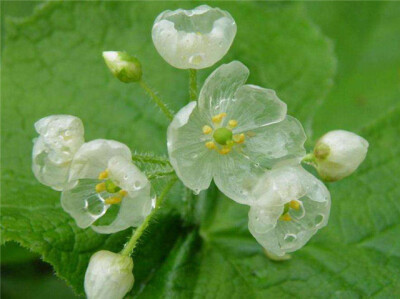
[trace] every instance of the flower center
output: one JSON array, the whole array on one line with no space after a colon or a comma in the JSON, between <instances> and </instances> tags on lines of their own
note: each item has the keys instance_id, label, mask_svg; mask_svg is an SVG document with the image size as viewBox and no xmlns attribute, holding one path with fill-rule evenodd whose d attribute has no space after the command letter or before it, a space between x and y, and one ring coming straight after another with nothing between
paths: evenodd
<instances>
[{"instance_id":1,"label":"flower center","mask_svg":"<svg viewBox=\"0 0 400 299\"><path fill-rule=\"evenodd\" d=\"M296 210L296 211L300 210L301 206L301 204L296 200L292 200L284 205L284 210L279 218L279 220L286 221L291 221L292 219L292 218L289 213L290 211L290 209Z\"/></svg>"},{"instance_id":2,"label":"flower center","mask_svg":"<svg viewBox=\"0 0 400 299\"><path fill-rule=\"evenodd\" d=\"M107 192L113 195L109 197L105 200L106 205L107 204L117 204L121 202L123 197L127 196L127 191L123 190L118 186L110 179L109 178L109 172L106 168L106 170L100 173L98 177L98 179L102 181L96 185L95 189L97 193L106 192Z\"/></svg>"},{"instance_id":3,"label":"flower center","mask_svg":"<svg viewBox=\"0 0 400 299\"><path fill-rule=\"evenodd\" d=\"M237 121L233 119L229 120L226 127L220 125L222 121L227 115L226 113L220 113L212 117L212 126L207 125L203 126L202 130L205 135L208 135L212 133L212 140L206 142L205 145L209 150L215 150L219 153L224 155L229 153L232 149L235 144L239 144L244 143L245 139L245 135L243 133L234 135L232 129L238 125Z\"/></svg>"}]
</instances>

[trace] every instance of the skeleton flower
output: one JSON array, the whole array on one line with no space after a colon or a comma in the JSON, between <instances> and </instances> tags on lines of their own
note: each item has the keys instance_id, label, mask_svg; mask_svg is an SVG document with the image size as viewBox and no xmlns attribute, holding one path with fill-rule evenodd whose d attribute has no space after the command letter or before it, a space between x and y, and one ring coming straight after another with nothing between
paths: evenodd
<instances>
[{"instance_id":1,"label":"skeleton flower","mask_svg":"<svg viewBox=\"0 0 400 299\"><path fill-rule=\"evenodd\" d=\"M133 261L130 257L108 251L102 250L92 255L90 259L89 265L85 274L85 280L84 285L86 294L88 299L121 299L131 290L134 283L134 277L132 273L133 267Z\"/></svg>"},{"instance_id":2,"label":"skeleton flower","mask_svg":"<svg viewBox=\"0 0 400 299\"><path fill-rule=\"evenodd\" d=\"M79 227L84 228L91 226L97 233L113 233L134 226L138 226L150 212L152 207L152 201L150 195L150 184L146 177L131 161L131 152L127 146L116 141L99 139L85 143L77 152L70 167L69 182L72 187L62 192L61 201L63 207L75 220Z\"/></svg>"},{"instance_id":3,"label":"skeleton flower","mask_svg":"<svg viewBox=\"0 0 400 299\"><path fill-rule=\"evenodd\" d=\"M207 188L213 178L221 191L234 200L241 203L250 203L252 199L250 191L254 179L264 172L265 168L285 164L298 164L300 160L305 154L303 146L306 136L300 123L294 118L286 115L286 104L281 101L273 90L267 89L252 85L244 85L249 73L248 69L240 62L235 61L218 68L208 77L200 93L198 103L192 101L178 112L168 128L167 138L170 161L179 177L187 187L193 190L197 193Z\"/></svg>"},{"instance_id":4,"label":"skeleton flower","mask_svg":"<svg viewBox=\"0 0 400 299\"><path fill-rule=\"evenodd\" d=\"M201 69L211 66L221 59L226 54L230 47L236 34L236 23L229 13L218 8L212 8L206 5L202 5L192 10L186 10L180 9L173 11L168 10L161 13L155 20L152 31L152 36L155 47L160 54L168 63L177 68L184 69Z\"/></svg>"},{"instance_id":5,"label":"skeleton flower","mask_svg":"<svg viewBox=\"0 0 400 299\"><path fill-rule=\"evenodd\" d=\"M35 123L35 128L40 137L34 139L34 143L32 155L32 169L35 176L39 182L56 190L62 190L67 185L68 173L73 156L84 142L84 130L83 125L80 119L76 117L68 115L52 115L41 119Z\"/></svg>"},{"instance_id":6,"label":"skeleton flower","mask_svg":"<svg viewBox=\"0 0 400 299\"><path fill-rule=\"evenodd\" d=\"M308 241L318 230L326 225L328 221L330 209L330 195L324 184L302 168L301 166L286 166L268 171L259 180L252 191L253 195L256 199L251 206L249 213L249 230L256 239L267 251L279 256L283 256L286 253L295 251L305 245Z\"/></svg>"}]
</instances>

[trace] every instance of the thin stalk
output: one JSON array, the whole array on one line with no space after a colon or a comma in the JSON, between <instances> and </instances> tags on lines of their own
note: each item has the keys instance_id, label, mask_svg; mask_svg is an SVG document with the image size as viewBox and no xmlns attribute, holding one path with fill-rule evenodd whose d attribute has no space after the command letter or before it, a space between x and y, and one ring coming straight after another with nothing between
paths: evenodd
<instances>
[{"instance_id":1,"label":"thin stalk","mask_svg":"<svg viewBox=\"0 0 400 299\"><path fill-rule=\"evenodd\" d=\"M151 220L154 216L156 212L160 207L164 199L177 180L177 178L176 177L171 180L163 190L157 200L156 205L152 212L148 215L144 221L135 231L130 239L120 253L126 256L130 256L133 252L140 238L149 225L149 224Z\"/></svg>"},{"instance_id":2,"label":"thin stalk","mask_svg":"<svg viewBox=\"0 0 400 299\"><path fill-rule=\"evenodd\" d=\"M139 83L140 85L150 97L153 101L160 109L169 120L172 120L174 116L174 114L154 91L142 80L140 80Z\"/></svg>"},{"instance_id":3,"label":"thin stalk","mask_svg":"<svg viewBox=\"0 0 400 299\"><path fill-rule=\"evenodd\" d=\"M195 69L189 69L189 95L190 101L196 101L197 99L197 70Z\"/></svg>"}]
</instances>

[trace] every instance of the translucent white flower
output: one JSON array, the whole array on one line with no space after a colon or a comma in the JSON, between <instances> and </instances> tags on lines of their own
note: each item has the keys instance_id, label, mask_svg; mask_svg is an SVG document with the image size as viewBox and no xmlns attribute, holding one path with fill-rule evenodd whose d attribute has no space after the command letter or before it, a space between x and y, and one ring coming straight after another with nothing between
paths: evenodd
<instances>
[{"instance_id":1,"label":"translucent white flower","mask_svg":"<svg viewBox=\"0 0 400 299\"><path fill-rule=\"evenodd\" d=\"M327 181L336 181L348 176L355 171L365 158L368 150L369 143L363 138L354 133L342 130L337 130L333 131L330 131L319 139L314 149L314 163L320 176Z\"/></svg>"},{"instance_id":2,"label":"translucent white flower","mask_svg":"<svg viewBox=\"0 0 400 299\"><path fill-rule=\"evenodd\" d=\"M170 161L179 177L187 187L193 190L197 193L207 188L213 178L221 191L234 200L244 203L250 203L252 199L248 191L252 188L253 180L267 168L283 164L298 164L305 153L303 146L306 139L304 131L300 123L294 118L286 115L286 104L281 101L273 90L267 89L252 85L244 85L249 73L248 69L240 62L235 61L218 67L207 79L200 93L198 104L194 101L182 108L176 115L169 127L167 135Z\"/></svg>"},{"instance_id":3,"label":"translucent white flower","mask_svg":"<svg viewBox=\"0 0 400 299\"><path fill-rule=\"evenodd\" d=\"M278 256L283 256L287 253L297 250L306 244L311 237L320 229L326 225L328 221L330 209L330 196L329 192L323 183L299 166L286 166L268 171L259 180L252 191L253 195L256 199L251 206L249 213L249 230L259 243L269 252Z\"/></svg>"},{"instance_id":4,"label":"translucent white flower","mask_svg":"<svg viewBox=\"0 0 400 299\"><path fill-rule=\"evenodd\" d=\"M184 69L200 69L210 67L222 58L226 54L230 47L236 34L236 23L229 13L218 8L212 8L206 5L202 5L192 10L186 10L180 9L173 11L168 10L161 13L155 20L152 31L152 36L154 44L158 52L168 63L177 68Z\"/></svg>"},{"instance_id":5,"label":"translucent white flower","mask_svg":"<svg viewBox=\"0 0 400 299\"><path fill-rule=\"evenodd\" d=\"M125 52L115 51L103 51L103 57L108 67L114 76L124 83L135 82L139 81L142 76L142 69L141 64L138 59L132 56Z\"/></svg>"},{"instance_id":6,"label":"translucent white flower","mask_svg":"<svg viewBox=\"0 0 400 299\"><path fill-rule=\"evenodd\" d=\"M61 200L62 206L75 220L79 227L84 228L91 226L97 233L111 233L140 225L146 216L150 213L152 206L152 200L150 196L150 184L145 175L132 163L131 152L127 146L116 141L99 139L84 144L75 155L71 165L69 180L72 187L62 192Z\"/></svg>"},{"instance_id":7,"label":"translucent white flower","mask_svg":"<svg viewBox=\"0 0 400 299\"><path fill-rule=\"evenodd\" d=\"M132 272L133 268L133 262L130 257L103 250L92 255L85 276L84 287L88 299L121 299L132 289L134 282L134 277Z\"/></svg>"},{"instance_id":8,"label":"translucent white flower","mask_svg":"<svg viewBox=\"0 0 400 299\"><path fill-rule=\"evenodd\" d=\"M35 123L35 128L40 137L34 138L34 144L32 154L32 169L35 176L39 182L56 190L62 190L66 186L70 164L76 152L84 142L84 130L83 125L80 119L74 116L66 115L52 115L41 119Z\"/></svg>"}]
</instances>

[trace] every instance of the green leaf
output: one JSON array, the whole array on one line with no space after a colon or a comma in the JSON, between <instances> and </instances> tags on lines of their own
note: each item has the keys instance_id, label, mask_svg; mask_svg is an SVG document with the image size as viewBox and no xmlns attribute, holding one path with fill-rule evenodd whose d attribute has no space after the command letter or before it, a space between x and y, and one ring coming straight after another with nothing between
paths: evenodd
<instances>
[{"instance_id":1,"label":"green leaf","mask_svg":"<svg viewBox=\"0 0 400 299\"><path fill-rule=\"evenodd\" d=\"M151 42L151 26L155 18L161 11L178 7L192 8L194 3L74 2L52 2L38 9L31 18L7 22L2 65L3 76L2 101L2 185L2 214L1 225L3 241L13 240L42 255L44 260L52 264L57 274L65 279L79 293L83 293L83 279L89 258L96 250L105 249L118 252L131 233L131 229L111 236L95 234L91 229L80 230L60 206L58 193L40 185L34 178L30 170L31 140L36 136L32 125L37 119L50 114L72 114L81 118L85 125L86 139L107 138L124 142L136 152L152 152L162 155L166 153L165 136L167 122L136 85L124 85L110 75L102 60L101 52L105 50L124 50L137 56L143 64L144 76L176 112L188 100L188 80L187 73L167 65L157 53ZM366 263L362 263L348 273L342 272L358 253L358 247L342 236L339 211L332 211L332 224L289 262L279 264L268 261L264 256L260 247L247 231L247 208L233 203L213 188L200 196L195 215L196 222L202 224L195 227L188 225L180 215L186 215L182 186L177 184L161 211L151 223L133 256L135 285L131 295L144 298L153 297L183 298L194 297L254 297L299 295L322 296L335 294L371 294L369 289L364 290L370 274ZM276 89L280 97L288 103L290 113L302 120L307 128L311 128L314 114L331 84L335 64L331 43L309 19L302 5L290 3L230 3L222 2L217 5L229 11L238 23L238 33L231 51L224 59L224 63L236 59L243 61L252 70L249 82ZM345 202L349 190L353 190L352 213L359 194L363 194L354 177L332 188L333 197L339 202ZM168 170L168 165L150 165L139 159L135 161L149 174ZM372 287L382 286L387 275L379 271ZM343 262L338 260L336 247L351 253ZM157 178L153 183L158 193L168 178ZM396 146L390 138L394 128L382 124L388 132L386 145ZM362 247L359 262L369 261L368 249ZM371 268L386 255L373 252ZM397 260L393 259L388 274L396 278L395 268ZM202 81L213 69L209 69L199 73ZM395 280L390 280L387 292L396 288ZM345 229L350 231L359 226L351 223ZM389 190L381 186L383 192Z\"/></svg>"}]
</instances>

